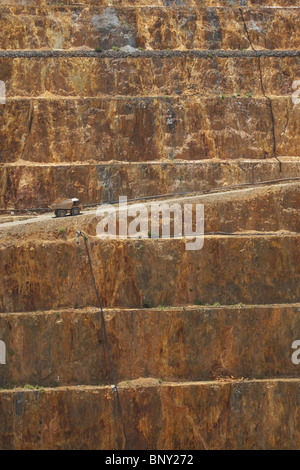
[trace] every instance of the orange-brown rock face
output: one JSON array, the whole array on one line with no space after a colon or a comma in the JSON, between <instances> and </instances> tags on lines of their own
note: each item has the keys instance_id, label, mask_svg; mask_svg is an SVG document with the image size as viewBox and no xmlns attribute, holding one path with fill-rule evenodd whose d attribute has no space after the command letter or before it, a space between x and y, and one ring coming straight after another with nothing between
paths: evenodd
<instances>
[{"instance_id":1,"label":"orange-brown rock face","mask_svg":"<svg viewBox=\"0 0 300 470\"><path fill-rule=\"evenodd\" d=\"M100 165L83 164L73 165L69 164L33 166L29 165L11 165L5 164L0 170L1 179L0 194L1 207L12 209L25 209L29 207L47 208L54 200L60 197L67 198L71 195L77 195L84 204L118 201L120 196L127 196L131 198L169 194L190 191L206 191L238 184L273 180L284 178L300 177L300 168L296 160L292 161L282 160L282 172L277 161L273 158L272 162L265 160L225 162L208 161L204 162L183 162L131 163L108 163Z\"/></svg>"},{"instance_id":2,"label":"orange-brown rock face","mask_svg":"<svg viewBox=\"0 0 300 470\"><path fill-rule=\"evenodd\" d=\"M35 163L35 167L1 168L4 180L2 188L3 200L20 207L47 205L51 202L48 188L59 196L61 191L69 192L70 184L85 202L99 202L107 184L111 185L119 176L110 176L109 182L98 181L94 166L65 171L58 166L45 170L39 163L104 162L113 160L131 162L223 159L230 160L274 158L271 114L268 101L262 96L257 58L233 58L181 58L159 59L150 58L106 59L88 58L0 59L0 78L6 83L7 97L6 105L1 105L1 135L0 161L4 163L25 161ZM299 58L262 58L261 62L265 91L270 95L275 95L272 101L275 119L275 132L278 157L297 157L299 145L299 106L294 105L291 94L293 82L299 69ZM126 173L122 173L122 185L117 184L109 191L119 195L120 187L127 188ZM190 178L182 178L181 186L195 188ZM171 185L172 179L164 177L164 187ZM146 188L153 180L147 177ZM195 166L191 166L190 175L195 171ZM282 70L279 81L277 70Z\"/></svg>"},{"instance_id":3,"label":"orange-brown rock face","mask_svg":"<svg viewBox=\"0 0 300 470\"><path fill-rule=\"evenodd\" d=\"M265 6L282 6L286 7L291 6L299 6L299 0L263 0L263 4L261 0L241 0L242 6L246 7ZM199 0L154 0L151 4L152 6L169 7L199 7ZM0 0L0 4L17 6L21 5L46 6L57 6L57 0ZM132 7L149 6L149 0L101 0L101 6L119 6ZM215 7L226 6L226 1L230 7L236 6L232 0L224 0L223 5L220 5L220 0L201 0L201 5L206 6ZM95 5L99 6L99 0L81 0L80 4L76 3L75 0L65 0L64 6L77 6L81 5L91 6Z\"/></svg>"},{"instance_id":4,"label":"orange-brown rock face","mask_svg":"<svg viewBox=\"0 0 300 470\"><path fill-rule=\"evenodd\" d=\"M42 9L22 6L23 7L2 7L0 26L3 33L1 37L0 48L5 50L14 49L39 49L44 48L65 49L84 46L92 48L99 47L106 49L126 46L156 49L241 49L250 46L240 17L240 11L231 7L211 8L201 6L185 8L174 8L150 6L136 8L105 6L87 8L83 7L56 7L49 12L47 7ZM288 10L263 8L244 13L249 25L250 38L256 46L268 49L293 49L299 47L299 38L296 33L299 28L299 17L297 8Z\"/></svg>"},{"instance_id":5,"label":"orange-brown rock face","mask_svg":"<svg viewBox=\"0 0 300 470\"><path fill-rule=\"evenodd\" d=\"M300 66L299 43L299 1L218 0L83 0L80 4L67 0L62 6L51 0L0 0L0 213L0 269L0 449L126 449L108 355L109 351L131 449L300 449L299 397L300 367L297 346L300 336L300 235L299 94ZM96 205L118 212L118 196L128 196L130 213L122 228L140 227L139 236L100 240L96 235L100 218ZM192 229L197 230L196 204L204 204L204 245L194 250L187 249L192 240L185 234L185 205L192 207ZM79 197L84 206L81 215L62 218L44 212L55 199ZM156 228L151 225L151 205L157 202L170 208L170 234L162 239L162 228L167 226L163 214ZM177 207L184 231L175 234L171 207ZM91 265L104 311L102 318L90 270ZM136 223L135 202L143 203L143 214ZM88 238L76 240L75 231L83 231ZM117 236L122 224L116 220Z\"/></svg>"},{"instance_id":6,"label":"orange-brown rock face","mask_svg":"<svg viewBox=\"0 0 300 470\"><path fill-rule=\"evenodd\" d=\"M205 194L193 193L188 193L183 196L164 198L157 201L162 208L166 205L179 205L182 216L182 227L184 222L185 205L190 204L192 208L193 219L192 228L196 232L196 210L197 204L203 204L205 213L205 233L210 234L217 232L237 233L268 232L284 231L298 233L300 228L300 214L298 209L300 201L300 186L299 181L292 181L270 186L260 185L252 187L243 186L242 182L239 187L225 186L217 189L213 188ZM64 235L63 239L72 241L74 237L74 230L81 229L90 234L95 236L97 224L101 221L101 216L96 211L103 206L89 210L85 210L79 219L68 217L62 220L48 215L46 221L47 233L44 229L45 220L36 219L34 224L13 227L11 223L13 217L0 225L0 236L5 246L10 246L19 241L21 229L22 235L22 242L29 241L34 237L38 239L57 240L59 238L58 228L64 228ZM146 210L146 214L138 219L147 225L147 233L151 228L151 219L150 219L152 199L140 199ZM174 237L174 221L171 213L170 218L170 235ZM128 199L128 207L131 211L136 207L134 200ZM127 216L127 229L136 216L131 214ZM118 217L118 198L112 207ZM157 234L162 234L162 219L160 219ZM116 216L116 233L119 234L119 220ZM272 212L272 219L266 216ZM157 177L154 172L153 178Z\"/></svg>"},{"instance_id":7,"label":"orange-brown rock face","mask_svg":"<svg viewBox=\"0 0 300 470\"><path fill-rule=\"evenodd\" d=\"M298 302L300 298L299 267L299 246L300 240L298 236L258 236L249 237L206 237L203 249L198 251L187 251L185 242L180 240L167 240L115 241L94 241L91 246L97 285L101 286L101 295L105 306L112 307L118 306L135 307L162 305L166 306L175 305L194 304L198 301L206 303L236 304L240 302L249 304ZM75 241L67 242L63 240L53 242L34 242L1 248L2 282L0 296L0 309L4 312L48 309L70 306L96 305L97 300L91 286L88 263L81 250L76 249ZM237 255L242 252L243 260ZM47 277L42 276L46 270Z\"/></svg>"},{"instance_id":8,"label":"orange-brown rock face","mask_svg":"<svg viewBox=\"0 0 300 470\"><path fill-rule=\"evenodd\" d=\"M145 161L167 159L201 160L211 158L227 159L250 158L256 159L273 158L273 142L270 130L272 126L268 102L263 98L221 98L204 99L176 98L108 99L60 100L56 101L41 100L37 102L23 101L8 101L2 116L2 125L0 137L2 142L2 162L14 162L16 157L31 162L98 161ZM277 118L275 131L278 135L278 154L284 156L296 156L300 138L299 125L300 121L299 108L295 108L291 100L280 98L272 101ZM249 114L254 118L249 120Z\"/></svg>"},{"instance_id":9,"label":"orange-brown rock face","mask_svg":"<svg viewBox=\"0 0 300 470\"><path fill-rule=\"evenodd\" d=\"M127 428L130 432L130 445L136 449L293 449L299 449L299 417L296 411L299 405L299 381L287 380L260 381L240 383L199 383L157 385L157 381L121 389L120 392ZM7 391L0 391L0 409L6 425L1 435L0 448L9 449L125 449L125 445L121 427L116 415L117 402L114 392L109 387L72 387L46 390L45 392L23 390ZM91 430L91 422L96 424ZM252 422L257 423L253 430Z\"/></svg>"},{"instance_id":10,"label":"orange-brown rock face","mask_svg":"<svg viewBox=\"0 0 300 470\"><path fill-rule=\"evenodd\" d=\"M196 96L200 98L222 96L239 98L238 94L244 97L249 93L254 97L262 97L257 58L224 58L216 57L200 58L188 56L184 57L169 57L165 60L158 57L146 57L108 58L104 59L92 57L70 58L59 57L55 58L0 58L0 79L5 81L7 98L27 98L46 99L100 97L116 97L127 96L131 98L152 97L163 98L183 96L187 97ZM291 98L292 84L299 71L299 57L262 57L261 61L264 86L266 94ZM278 69L282 71L279 80Z\"/></svg>"},{"instance_id":11,"label":"orange-brown rock face","mask_svg":"<svg viewBox=\"0 0 300 470\"><path fill-rule=\"evenodd\" d=\"M216 378L242 378L299 377L300 370L291 360L291 345L299 328L299 305L281 306L182 307L178 308L166 307L143 309L109 309L105 314L111 357L118 382L132 380L138 377L158 377L165 381L212 380ZM110 383L111 378L101 323L100 311L95 308L60 310L49 312L0 314L0 332L9 345L7 366L1 375L0 387L23 386L28 383L46 386Z\"/></svg>"}]
</instances>

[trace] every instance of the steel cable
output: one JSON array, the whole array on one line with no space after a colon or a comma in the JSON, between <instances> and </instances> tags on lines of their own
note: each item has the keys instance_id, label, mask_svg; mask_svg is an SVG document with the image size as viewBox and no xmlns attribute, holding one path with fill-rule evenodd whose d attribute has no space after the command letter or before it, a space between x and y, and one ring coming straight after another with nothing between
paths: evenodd
<instances>
[{"instance_id":1,"label":"steel cable","mask_svg":"<svg viewBox=\"0 0 300 470\"><path fill-rule=\"evenodd\" d=\"M277 155L277 145L276 141L275 124L272 100L266 95L263 83L262 72L261 65L260 56L258 52L254 47L251 40L246 23L244 17L243 12L241 8L239 8L245 31L250 45L252 49L257 55L258 63L260 78L260 82L262 93L265 99L267 99L269 106L271 118L272 125L273 145L273 155L275 159L279 162L280 168L280 173L282 170L282 164Z\"/></svg>"},{"instance_id":2,"label":"steel cable","mask_svg":"<svg viewBox=\"0 0 300 470\"><path fill-rule=\"evenodd\" d=\"M201 194L196 194L194 193L198 193L196 190L190 191L172 193L155 195L147 196L141 196L137 198L132 198L127 200L127 202L131 202L144 200L155 199L178 196L190 195L195 194L195 197L201 195L205 195L221 193L225 193L229 190L252 186L269 185L285 182L300 181L300 177L289 177L287 178L283 178L272 180L261 181L253 182L247 182L234 185L230 185L221 187L216 187L206 190L202 191ZM37 212L41 211L48 212L53 212L48 208L39 208L17 209L0 209L0 213L17 212ZM113 200L111 201L104 201L88 204L83 204L83 208L89 208L94 207L105 204L115 204L119 202L118 200Z\"/></svg>"},{"instance_id":3,"label":"steel cable","mask_svg":"<svg viewBox=\"0 0 300 470\"><path fill-rule=\"evenodd\" d=\"M109 348L104 315L102 305L96 284L94 275L89 251L87 243L87 235L81 231L76 231L76 241L79 240L79 235L83 238L88 259L92 280L94 288L97 298L100 309L100 313L102 321L104 335L106 347L107 355L108 355L109 365L112 377L117 398L120 417L122 423L122 427L127 449L130 450L124 422L123 417L121 404L118 389L117 383L115 377L111 359Z\"/></svg>"}]
</instances>

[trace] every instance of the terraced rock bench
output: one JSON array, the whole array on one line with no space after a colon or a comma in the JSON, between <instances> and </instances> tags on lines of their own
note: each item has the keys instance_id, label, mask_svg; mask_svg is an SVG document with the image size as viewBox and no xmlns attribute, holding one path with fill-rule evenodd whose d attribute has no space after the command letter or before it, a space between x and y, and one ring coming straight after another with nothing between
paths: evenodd
<instances>
[{"instance_id":1,"label":"terraced rock bench","mask_svg":"<svg viewBox=\"0 0 300 470\"><path fill-rule=\"evenodd\" d=\"M299 138L299 106L296 99L299 70L299 2L284 0L221 2L215 0L197 1L140 0L85 0L56 5L54 1L0 1L0 79L5 85L5 103L0 103L0 211L11 211L9 218L0 216L0 342L0 449L126 449L97 299L83 242L75 244L75 231L85 231L96 282L103 305L109 348L118 388L130 449L300 449L299 399L300 366L294 341L299 340L300 287ZM100 240L95 236L99 216L94 208L85 208L81 217L57 219L51 214L14 216L19 209L47 208L55 198L77 196L85 205L116 201L123 196L151 205L147 197L162 195L151 202L205 204L205 236L202 250L186 251L188 240L173 237L118 240Z\"/></svg>"}]
</instances>

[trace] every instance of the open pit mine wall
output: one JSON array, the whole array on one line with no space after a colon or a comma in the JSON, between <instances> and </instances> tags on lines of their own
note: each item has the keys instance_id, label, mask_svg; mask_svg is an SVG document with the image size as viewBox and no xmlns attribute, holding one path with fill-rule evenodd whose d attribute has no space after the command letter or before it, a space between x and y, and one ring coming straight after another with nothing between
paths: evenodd
<instances>
[{"instance_id":1,"label":"open pit mine wall","mask_svg":"<svg viewBox=\"0 0 300 470\"><path fill-rule=\"evenodd\" d=\"M187 251L183 240L133 240L124 242L120 241L91 239L90 247L94 264L97 268L95 275L97 285L102 286L101 296L104 306L113 307L119 306L130 307L182 305L200 302L213 304L217 302L227 305L242 303L248 304L300 302L299 269L299 247L300 241L298 235L266 237L259 236L251 238L235 237L221 238L205 237L205 249L197 251ZM3 277L0 289L0 311L5 312L43 310L72 306L97 305L96 295L91 287L89 267L82 251L78 250L74 239L66 241L62 240L39 242L33 241L1 248L0 254ZM238 255L241 251L243 255L242 260Z\"/></svg>"},{"instance_id":2,"label":"open pit mine wall","mask_svg":"<svg viewBox=\"0 0 300 470\"><path fill-rule=\"evenodd\" d=\"M2 208L47 208L49 203L60 197L68 198L72 194L76 194L84 204L117 201L121 195L133 198L190 191L205 191L217 189L224 186L280 179L287 178L300 177L300 168L296 161L282 162L282 173L278 163L275 159L270 162L263 160L252 163L248 161L224 162L205 162L200 165L196 162L126 163L98 165L92 164L70 164L33 166L23 165L11 166L5 165L0 170L0 200ZM258 205L262 210L262 202Z\"/></svg>"},{"instance_id":3,"label":"open pit mine wall","mask_svg":"<svg viewBox=\"0 0 300 470\"><path fill-rule=\"evenodd\" d=\"M236 191L205 196L206 231L224 233L206 235L202 250L188 251L183 239L100 240L95 237L98 215L87 212L80 217L25 219L11 225L0 224L0 340L6 343L6 364L0 364L0 449L126 449L103 334L103 330L84 245L75 243L75 230L85 230L103 305L109 344L131 449L300 449L299 396L300 367L292 361L292 342L299 339L300 282L299 181L288 181ZM299 1L289 0L263 1L165 0L122 0L82 1L81 5L33 0L0 0L0 78L6 86L6 101L0 105L0 209L45 207L58 197L78 196L85 203L117 200L120 194L130 198L186 191L207 191L231 185L299 177L299 106L293 100L293 82L300 78L299 57ZM271 99L274 116L274 135L269 103L264 94ZM260 63L248 40L260 53ZM274 136L280 165L274 156ZM135 52L118 49L129 45ZM239 6L248 29L244 27Z\"/></svg>"},{"instance_id":4,"label":"open pit mine wall","mask_svg":"<svg viewBox=\"0 0 300 470\"><path fill-rule=\"evenodd\" d=\"M3 124L0 135L3 161L7 163L16 162L21 159L31 163L54 163L88 161L146 161L175 159L194 160L202 160L211 158L228 159L264 159L272 156L273 147L272 128L268 103L264 98L218 98L198 99L187 97L161 98L124 98L124 99L114 98L42 100L32 101L21 99L17 101L8 101L2 114ZM300 120L299 109L294 107L291 99L286 97L273 99L274 112L277 117L275 131L280 137L278 141L278 155L296 157L300 142L299 124Z\"/></svg>"},{"instance_id":5,"label":"open pit mine wall","mask_svg":"<svg viewBox=\"0 0 300 470\"><path fill-rule=\"evenodd\" d=\"M299 17L297 6L288 1L266 2L262 5L248 1L222 3L215 1L198 2L165 0L149 5L144 1L82 2L79 6L68 2L61 6L54 2L1 2L0 78L6 86L6 102L0 106L0 204L2 209L47 207L54 197L69 196L71 191L85 203L100 202L127 190L131 197L140 195L136 177L138 172L144 187L144 195L157 194L150 175L161 173L158 179L158 191L172 192L174 188L201 190L211 178L203 164L212 160L211 173L217 175L221 161L261 161L271 164L267 174L273 173L274 141L269 103L263 92L272 98L277 156L283 160L281 176L290 176L290 163L297 156L299 145L299 107L292 102L293 83L299 74ZM251 56L250 40L257 50L274 49L283 55L275 57L261 56L260 63L264 91L261 85L258 58ZM195 49L229 52L230 57L198 56L193 53ZM131 46L137 55L114 49ZM140 168L123 166L125 162L134 164L141 163ZM153 163L166 163L163 173ZM82 53L84 57L70 57L71 52ZM31 53L31 57L17 57L26 51ZM210 186L218 186L221 180L215 179ZM95 57L95 47L104 50ZM178 167L179 162L188 162L187 167ZM239 6L249 32L245 30ZM170 174L179 174L174 182ZM51 52L62 56L46 56ZM154 55L163 48L164 54ZM37 56L43 52L47 53L45 57ZM225 177L221 184L229 184ZM258 172L253 179L261 178Z\"/></svg>"},{"instance_id":6,"label":"open pit mine wall","mask_svg":"<svg viewBox=\"0 0 300 470\"><path fill-rule=\"evenodd\" d=\"M197 449L201 450L210 449L299 449L299 382L292 379L283 381L262 381L238 383L204 383L172 384L161 387L154 385L146 387L129 387L120 391L127 428L130 430L129 439L135 450L144 449L174 449ZM1 435L0 445L2 449L54 449L66 450L79 449L124 449L124 440L115 400L109 387L67 387L47 390L43 392L26 390L16 391L12 397L9 391L1 391L0 411L5 420L5 430ZM197 431L201 425L202 435Z\"/></svg>"},{"instance_id":7,"label":"open pit mine wall","mask_svg":"<svg viewBox=\"0 0 300 470\"><path fill-rule=\"evenodd\" d=\"M163 7L155 5L149 6L114 6L107 7L99 5L87 8L83 6L53 6L49 12L49 7L34 7L28 6L2 7L0 23L2 33L0 41L0 48L8 50L27 49L66 49L85 46L91 48L100 47L104 49L127 46L161 50L182 48L187 49L247 49L249 44L239 10L230 6L210 8L204 5L181 7ZM300 19L296 8L282 9L274 9L263 6L253 10L246 10L244 17L249 24L250 38L258 48L271 49L293 49L298 47L299 39L297 35Z\"/></svg>"},{"instance_id":8,"label":"open pit mine wall","mask_svg":"<svg viewBox=\"0 0 300 470\"><path fill-rule=\"evenodd\" d=\"M195 381L212 380L222 376L246 377L250 379L263 379L282 376L300 379L300 369L293 364L287 351L291 349L290 339L300 327L299 308L295 305L269 306L178 307L143 309L106 309L105 314L107 331L115 374L118 382L144 377L158 377L166 381ZM7 343L7 364L1 373L0 387L22 386L27 383L50 387L59 385L93 384L111 384L111 376L102 333L101 320L97 308L62 309L50 311L0 314L0 330Z\"/></svg>"}]
</instances>

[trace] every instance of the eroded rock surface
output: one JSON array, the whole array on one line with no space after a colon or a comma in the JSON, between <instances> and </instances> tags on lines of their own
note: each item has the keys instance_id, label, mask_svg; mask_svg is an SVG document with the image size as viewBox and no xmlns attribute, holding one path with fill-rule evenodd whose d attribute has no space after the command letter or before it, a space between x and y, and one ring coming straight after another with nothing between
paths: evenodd
<instances>
[{"instance_id":1,"label":"eroded rock surface","mask_svg":"<svg viewBox=\"0 0 300 470\"><path fill-rule=\"evenodd\" d=\"M295 331L299 330L299 318L300 304L288 306L242 306L220 307L205 306L176 308L164 307L137 310L115 309L105 310L105 316L111 357L118 382L135 380L141 377L156 377L164 380L175 381L204 380L236 378L299 377L300 370L291 360L291 344L295 338ZM89 309L63 310L0 315L0 328L1 336L9 347L7 353L7 364L0 378L0 387L23 386L28 383L42 386L111 383L111 375L105 346L99 309Z\"/></svg>"},{"instance_id":2,"label":"eroded rock surface","mask_svg":"<svg viewBox=\"0 0 300 470\"><path fill-rule=\"evenodd\" d=\"M0 210L13 212L0 217L0 340L5 348L0 367L0 449L126 449L124 441L99 310L83 240L75 244L75 230L84 230L104 311L109 345L131 449L299 449L299 365L292 358L294 341L299 339L300 282L299 141L299 1L218 0L119 0L83 0L79 6L68 0L62 5L42 0L0 0L0 70L1 92L0 117ZM84 204L118 201L120 195L131 199L169 194L156 202L205 204L205 235L203 248L191 252L186 249L191 240L171 237L163 240L148 227L148 239L99 240L95 235L99 214L86 208L82 216L57 218L52 214L16 216L14 210L47 208L55 198L79 197Z\"/></svg>"},{"instance_id":3,"label":"eroded rock surface","mask_svg":"<svg viewBox=\"0 0 300 470\"><path fill-rule=\"evenodd\" d=\"M157 381L150 380L135 387L126 387L120 391L127 428L130 432L130 446L137 449L299 449L299 417L297 412L299 405L299 380L252 381L241 383L197 383L157 385ZM12 449L126 449L121 427L117 419L115 395L111 388L87 387L73 387L68 389L62 388L46 390L45 392L26 390L0 391L0 408L2 419L1 448ZM263 403L264 412L260 411ZM256 423L254 430L252 422Z\"/></svg>"},{"instance_id":4,"label":"eroded rock surface","mask_svg":"<svg viewBox=\"0 0 300 470\"><path fill-rule=\"evenodd\" d=\"M41 8L0 6L1 14L0 25L2 32L0 43L0 49L67 49L71 47L84 47L109 49L128 45L132 47L142 47L148 49L241 49L250 47L239 10L230 6L219 8L201 6L193 7L172 8L172 5L158 7L154 5L135 8L108 6L101 6L97 8L67 7L62 6L49 8ZM245 15L251 40L258 48L275 49L299 49L299 38L296 33L299 28L299 16L297 8L281 9L264 8L264 6L255 10L246 11Z\"/></svg>"}]
</instances>

